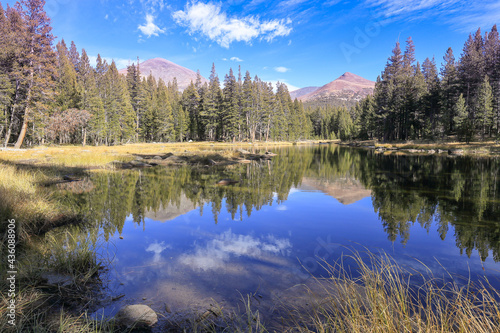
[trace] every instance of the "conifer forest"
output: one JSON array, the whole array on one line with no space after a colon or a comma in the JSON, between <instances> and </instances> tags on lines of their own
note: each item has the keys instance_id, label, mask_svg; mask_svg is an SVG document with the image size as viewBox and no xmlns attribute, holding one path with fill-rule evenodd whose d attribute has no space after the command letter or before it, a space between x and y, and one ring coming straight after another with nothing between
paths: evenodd
<instances>
[{"instance_id":1,"label":"conifer forest","mask_svg":"<svg viewBox=\"0 0 500 333\"><path fill-rule=\"evenodd\" d=\"M459 58L451 48L447 49L440 64L433 58L427 58L420 64L415 57L415 47L411 38L407 39L404 52L398 42L376 82L374 94L360 101L352 108L309 104L291 99L286 84L278 82L275 86L239 69L237 74L230 70L221 81L213 65L208 83L202 83L201 75L183 91L179 91L175 79L171 82L158 81L151 75L141 78L140 66L135 64L128 66L126 75L119 74L115 62L108 63L99 54L93 67L84 48L79 51L74 42L68 46L63 38L57 41L51 32L50 18L45 13L42 0L25 0L12 7L0 8L0 140L4 146L12 145L17 148L47 143L109 145L136 142L227 141L293 141L309 139L377 139L383 141L400 141L416 139L441 140L452 135L463 141L494 139L500 136L500 41L496 25L484 33L479 29L467 39Z\"/></svg>"}]
</instances>

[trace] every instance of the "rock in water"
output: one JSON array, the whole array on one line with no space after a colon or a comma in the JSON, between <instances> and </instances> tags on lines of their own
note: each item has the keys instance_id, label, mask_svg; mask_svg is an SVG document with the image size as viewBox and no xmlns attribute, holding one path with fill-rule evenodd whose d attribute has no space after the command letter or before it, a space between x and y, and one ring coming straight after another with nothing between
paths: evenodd
<instances>
[{"instance_id":1,"label":"rock in water","mask_svg":"<svg viewBox=\"0 0 500 333\"><path fill-rule=\"evenodd\" d=\"M462 149L449 149L448 152L449 155L462 155L464 154L464 150Z\"/></svg>"},{"instance_id":2,"label":"rock in water","mask_svg":"<svg viewBox=\"0 0 500 333\"><path fill-rule=\"evenodd\" d=\"M221 180L217 183L217 184L222 186L235 184L239 182L234 180L228 179L223 179Z\"/></svg>"},{"instance_id":3,"label":"rock in water","mask_svg":"<svg viewBox=\"0 0 500 333\"><path fill-rule=\"evenodd\" d=\"M134 305L128 305L120 309L115 318L119 324L127 327L142 328L150 327L157 323L158 320L157 315L149 306L140 304L136 304Z\"/></svg>"}]
</instances>

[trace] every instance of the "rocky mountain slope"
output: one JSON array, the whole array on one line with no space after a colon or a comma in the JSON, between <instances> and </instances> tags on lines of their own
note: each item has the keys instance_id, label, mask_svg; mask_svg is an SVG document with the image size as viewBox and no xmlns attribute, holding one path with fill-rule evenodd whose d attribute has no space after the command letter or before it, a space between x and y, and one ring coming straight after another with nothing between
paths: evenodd
<instances>
[{"instance_id":1,"label":"rocky mountain slope","mask_svg":"<svg viewBox=\"0 0 500 333\"><path fill-rule=\"evenodd\" d=\"M140 71L142 77L147 77L151 73L156 80L162 79L166 83L170 82L176 77L179 89L182 91L192 82L196 82L196 72L176 64L168 60L161 58L156 58L147 60L139 64ZM126 75L127 70L126 68L119 71L120 74ZM202 77L202 78L202 83L209 81Z\"/></svg>"}]
</instances>

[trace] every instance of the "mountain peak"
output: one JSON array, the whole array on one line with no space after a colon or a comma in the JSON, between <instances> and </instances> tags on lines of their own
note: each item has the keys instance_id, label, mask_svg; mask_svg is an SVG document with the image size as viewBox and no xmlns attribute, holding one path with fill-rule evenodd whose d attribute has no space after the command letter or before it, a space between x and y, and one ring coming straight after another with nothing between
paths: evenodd
<instances>
[{"instance_id":1,"label":"mountain peak","mask_svg":"<svg viewBox=\"0 0 500 333\"><path fill-rule=\"evenodd\" d=\"M359 83L363 82L366 83L372 82L360 76L349 72L346 72L340 76L337 80L343 80L352 82Z\"/></svg>"},{"instance_id":2,"label":"mountain peak","mask_svg":"<svg viewBox=\"0 0 500 333\"><path fill-rule=\"evenodd\" d=\"M141 77L146 77L151 74L157 81L161 78L166 83L173 81L175 77L177 81L179 90L183 91L191 82L195 82L197 77L197 73L191 70L174 63L166 59L157 57L159 58L148 59L139 64L141 75ZM127 69L120 69L119 73L126 75ZM202 83L209 81L202 77Z\"/></svg>"},{"instance_id":3,"label":"mountain peak","mask_svg":"<svg viewBox=\"0 0 500 333\"><path fill-rule=\"evenodd\" d=\"M349 100L356 101L373 93L375 82L366 79L358 75L348 72L346 72L335 80L327 84L312 92L299 97L299 100L306 101L329 98L335 98L341 100Z\"/></svg>"}]
</instances>

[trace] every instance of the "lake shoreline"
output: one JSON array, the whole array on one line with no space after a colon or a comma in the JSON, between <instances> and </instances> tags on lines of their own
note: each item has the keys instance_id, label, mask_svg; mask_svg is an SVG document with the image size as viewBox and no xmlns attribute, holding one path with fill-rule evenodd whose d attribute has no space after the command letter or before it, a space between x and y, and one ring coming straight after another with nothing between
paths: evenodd
<instances>
[{"instance_id":1,"label":"lake shoreline","mask_svg":"<svg viewBox=\"0 0 500 333\"><path fill-rule=\"evenodd\" d=\"M372 149L378 153L391 154L422 154L426 155L439 154L454 155L452 156L468 155L486 157L500 157L500 143L492 141L486 142L472 142L468 144L464 142L448 142L444 141L430 142L419 142L415 141L401 142L392 142L382 143L375 140L366 140L364 141L347 141L339 142L338 145L357 148Z\"/></svg>"},{"instance_id":2,"label":"lake shoreline","mask_svg":"<svg viewBox=\"0 0 500 333\"><path fill-rule=\"evenodd\" d=\"M20 152L1 152L1 183L11 187L3 190L2 214L9 214L24 223L20 239L20 249L36 249L32 258L26 262L37 263L23 272L23 298L29 300L20 311L28 317L43 304L50 308L50 313L39 314L39 321L28 328L44 327L47 321L54 321L55 328L60 324L62 307L66 311L64 321L88 327L104 327L106 331L118 330L112 318L93 320L79 316L85 311L91 312L100 305L98 301L100 274L106 265L95 259L95 248L75 253L77 257L65 258L66 249L57 255L67 261L48 269L38 262L37 250L41 255L57 248L49 243L45 244L45 235L51 230L63 225L73 228L85 227L84 218L69 210L62 209L57 197L48 196L53 184L81 194L92 188L92 184L85 181L93 172L110 171L117 174L123 169L133 169L127 173L141 173L135 169L157 167L156 172L163 166L184 166L211 173L210 167L244 164L246 160L266 167L273 158L274 147L293 146L293 143L240 144L185 143L181 145L156 144L146 145L131 145L108 147L39 147ZM221 312L215 307L200 313L188 312L180 315L193 315L186 323L201 326L200 322L217 325L222 324L222 318L232 316ZM346 284L350 286L342 295L363 300L364 291L356 287L357 280L346 275L335 281L335 288L340 288ZM330 303L326 310L332 313L332 318L344 325L354 322L362 322L363 312L349 314L351 319L341 322L347 308L338 313L334 312L336 303ZM360 142L358 147L378 150L385 154L429 154L429 152L407 152L403 149L417 149L406 146L400 149L392 149L383 145L365 146ZM293 326L293 320L309 325L308 321L326 308L319 308L317 313L311 312L309 318L302 310L297 312L298 316L290 319L289 325ZM327 146L339 141L314 141L299 144L325 145L325 149L339 149ZM472 327L479 327L482 314L478 313L471 318L467 317L462 321L472 320ZM25 206L8 196L9 190L23 197L23 202L34 204ZM209 180L210 186L222 191L221 184L214 183L220 179L215 176ZM457 298L466 301L470 295L457 293ZM396 313L393 325L398 328L400 313ZM249 305L246 311L252 316L256 316L256 312ZM72 158L70 151L82 153L80 157ZM90 300L97 302L88 308L82 307ZM73 308L66 306L68 298L75 304ZM411 299L402 299L405 305L410 306ZM54 238L53 245L61 243L59 238ZM373 292L384 292L373 285ZM366 277L372 276L372 271L366 271ZM414 320L402 316L401 321ZM393 311L397 312L398 304L394 304ZM452 319L462 323L460 317ZM72 292L73 287L82 293ZM241 322L241 328L249 323ZM162 314L168 317L169 310ZM298 160L290 159L287 164ZM319 321L317 328L324 324ZM11 155L3 160L3 155ZM374 328L366 325L367 330ZM359 143L350 143L355 147ZM443 319L436 317L436 322ZM4 312L0 305L0 313Z\"/></svg>"}]
</instances>

